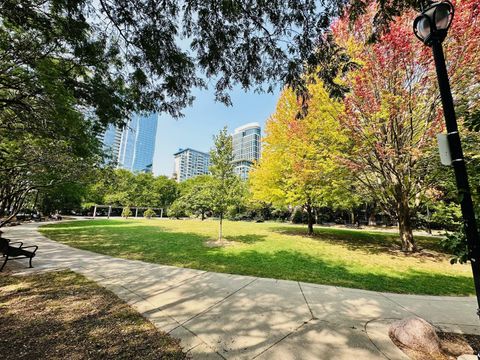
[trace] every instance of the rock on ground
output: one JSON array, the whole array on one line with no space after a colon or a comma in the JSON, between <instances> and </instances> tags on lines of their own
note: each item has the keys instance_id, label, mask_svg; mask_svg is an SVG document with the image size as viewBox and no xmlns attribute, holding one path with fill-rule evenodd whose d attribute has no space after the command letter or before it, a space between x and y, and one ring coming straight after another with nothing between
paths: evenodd
<instances>
[{"instance_id":1,"label":"rock on ground","mask_svg":"<svg viewBox=\"0 0 480 360\"><path fill-rule=\"evenodd\" d=\"M390 327L389 334L393 341L397 343L402 347L412 350L431 355L442 355L440 340L433 325L418 317L410 317L405 319L394 322Z\"/></svg>"}]
</instances>

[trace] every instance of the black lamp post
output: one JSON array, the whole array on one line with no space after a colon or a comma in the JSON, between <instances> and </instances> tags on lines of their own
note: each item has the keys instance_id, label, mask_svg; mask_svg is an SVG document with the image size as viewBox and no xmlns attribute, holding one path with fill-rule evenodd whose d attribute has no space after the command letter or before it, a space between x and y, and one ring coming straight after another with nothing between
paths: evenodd
<instances>
[{"instance_id":1,"label":"black lamp post","mask_svg":"<svg viewBox=\"0 0 480 360\"><path fill-rule=\"evenodd\" d=\"M475 217L466 168L458 130L455 112L442 45L453 19L454 13L453 5L447 0L434 2L429 1L427 6L415 20L413 25L415 35L428 46L432 48L446 125L448 142L460 200L468 246L469 256L471 263L477 297L478 308L477 313L480 317L480 239Z\"/></svg>"}]
</instances>

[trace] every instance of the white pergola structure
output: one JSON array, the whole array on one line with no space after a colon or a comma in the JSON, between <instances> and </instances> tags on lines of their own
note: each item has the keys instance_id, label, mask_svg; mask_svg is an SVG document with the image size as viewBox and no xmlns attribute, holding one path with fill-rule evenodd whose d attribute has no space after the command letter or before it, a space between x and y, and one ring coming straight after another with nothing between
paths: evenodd
<instances>
[{"instance_id":1,"label":"white pergola structure","mask_svg":"<svg viewBox=\"0 0 480 360\"><path fill-rule=\"evenodd\" d=\"M124 209L123 208L122 206L102 205L94 204L93 218L97 217L96 216L97 208L99 209L104 208L108 208L107 219L111 218L110 217L112 208ZM139 217L138 216L138 210L145 210L150 208L151 207L140 207L134 206L129 208L134 209L135 209L135 218ZM151 208L152 210L156 211L160 211L160 218L163 218L164 208Z\"/></svg>"}]
</instances>

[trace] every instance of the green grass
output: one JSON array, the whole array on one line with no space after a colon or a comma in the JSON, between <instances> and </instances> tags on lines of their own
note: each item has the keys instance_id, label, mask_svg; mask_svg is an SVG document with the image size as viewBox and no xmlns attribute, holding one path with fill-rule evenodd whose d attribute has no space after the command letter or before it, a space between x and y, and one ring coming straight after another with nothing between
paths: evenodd
<instances>
[{"instance_id":1,"label":"green grass","mask_svg":"<svg viewBox=\"0 0 480 360\"><path fill-rule=\"evenodd\" d=\"M141 260L149 262L220 272L293 280L355 288L400 293L443 295L472 295L474 291L469 265L450 265L448 255L435 253L439 250L439 237L416 237L419 245L433 255L406 255L398 250L398 235L390 233L316 227L314 237L305 236L305 228L301 226L273 223L225 222L223 235L234 245L222 247L207 247L204 242L216 239L219 224L215 221L181 220L154 220L132 219L127 221L119 220L103 220L68 222L43 226L40 231L51 239L79 248L117 257Z\"/></svg>"}]
</instances>

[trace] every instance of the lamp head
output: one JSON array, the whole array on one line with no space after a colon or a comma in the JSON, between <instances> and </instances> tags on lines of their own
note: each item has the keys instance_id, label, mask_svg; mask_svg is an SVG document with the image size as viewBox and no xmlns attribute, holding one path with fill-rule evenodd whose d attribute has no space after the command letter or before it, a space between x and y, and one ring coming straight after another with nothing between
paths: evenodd
<instances>
[{"instance_id":1,"label":"lamp head","mask_svg":"<svg viewBox=\"0 0 480 360\"><path fill-rule=\"evenodd\" d=\"M422 11L422 12L414 21L413 26L416 37L429 46L436 42L441 43L445 38L453 19L454 11L453 5L447 0L443 0L439 1L430 1L428 7Z\"/></svg>"}]
</instances>

